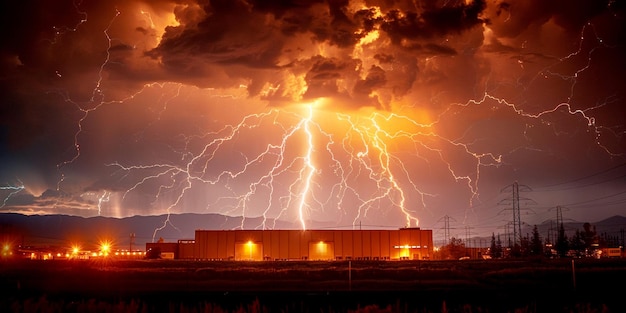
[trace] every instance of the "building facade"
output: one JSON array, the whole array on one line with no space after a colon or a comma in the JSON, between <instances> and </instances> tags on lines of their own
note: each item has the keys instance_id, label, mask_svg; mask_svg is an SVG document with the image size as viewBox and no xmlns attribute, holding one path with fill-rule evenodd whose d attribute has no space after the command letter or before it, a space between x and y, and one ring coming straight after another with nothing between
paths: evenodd
<instances>
[{"instance_id":1,"label":"building facade","mask_svg":"<svg viewBox=\"0 0 626 313\"><path fill-rule=\"evenodd\" d=\"M196 230L195 235L195 240L180 240L177 244L176 259L253 261L272 260L420 260L433 258L433 247L432 230L422 230L418 228L402 228L397 230ZM158 247L159 243L149 243L147 249Z\"/></svg>"}]
</instances>

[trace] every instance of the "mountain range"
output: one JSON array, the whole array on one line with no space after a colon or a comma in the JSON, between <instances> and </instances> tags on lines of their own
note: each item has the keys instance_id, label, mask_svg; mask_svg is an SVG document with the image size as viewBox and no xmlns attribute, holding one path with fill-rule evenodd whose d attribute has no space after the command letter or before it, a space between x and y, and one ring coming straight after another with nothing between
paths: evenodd
<instances>
[{"instance_id":1,"label":"mountain range","mask_svg":"<svg viewBox=\"0 0 626 313\"><path fill-rule=\"evenodd\" d=\"M136 216L123 218L103 217L83 217L67 215L25 215L14 213L1 213L0 218L0 238L11 238L24 246L70 246L76 244L91 246L107 240L122 249L144 250L146 242L152 242L162 239L166 242L176 242L177 240L194 239L196 230L200 229L213 230L247 229L254 229L263 223L263 218L249 218L233 217L217 214L195 214L191 213L147 216ZM295 229L296 225L280 221L266 220L266 225L275 229Z\"/></svg>"},{"instance_id":2,"label":"mountain range","mask_svg":"<svg viewBox=\"0 0 626 313\"><path fill-rule=\"evenodd\" d=\"M179 240L194 239L196 230L202 229L207 230L259 229L259 225L266 225L265 229L301 229L300 224L268 219L264 221L263 217L251 218L233 217L217 214L196 214L192 213L146 216L136 216L124 218L100 217L91 217L87 218L67 215L25 215L14 213L0 213L0 240L9 240L16 241L23 246L47 246L68 247L75 244L87 246L94 246L103 241L109 241L120 249L143 250L147 242L154 242L161 239L166 242L175 242ZM611 236L616 236L623 242L624 232L626 228L626 216L614 216L591 224L598 234L605 234ZM555 221L546 221L536 226L542 238L549 236L555 236L557 228ZM583 222L564 222L564 229L569 237L577 230L583 230ZM523 236L531 235L533 226L523 225L522 232ZM331 228L321 223L313 224L308 228ZM471 240L489 242L490 238L471 238ZM501 234L501 240L506 240L505 235Z\"/></svg>"}]
</instances>

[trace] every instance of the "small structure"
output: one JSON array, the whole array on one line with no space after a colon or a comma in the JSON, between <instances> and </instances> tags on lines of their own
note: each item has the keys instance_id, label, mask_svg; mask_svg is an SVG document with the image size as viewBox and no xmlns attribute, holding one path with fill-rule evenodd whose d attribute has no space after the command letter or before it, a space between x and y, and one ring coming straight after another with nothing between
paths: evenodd
<instances>
[{"instance_id":1,"label":"small structure","mask_svg":"<svg viewBox=\"0 0 626 313\"><path fill-rule=\"evenodd\" d=\"M145 257L151 259L163 258L164 259L173 259L178 258L179 252L179 243L169 243L160 241L155 243L146 243L146 253Z\"/></svg>"},{"instance_id":2,"label":"small structure","mask_svg":"<svg viewBox=\"0 0 626 313\"><path fill-rule=\"evenodd\" d=\"M605 258L621 258L622 256L622 249L620 248L605 248L600 250L601 252L601 256Z\"/></svg>"}]
</instances>

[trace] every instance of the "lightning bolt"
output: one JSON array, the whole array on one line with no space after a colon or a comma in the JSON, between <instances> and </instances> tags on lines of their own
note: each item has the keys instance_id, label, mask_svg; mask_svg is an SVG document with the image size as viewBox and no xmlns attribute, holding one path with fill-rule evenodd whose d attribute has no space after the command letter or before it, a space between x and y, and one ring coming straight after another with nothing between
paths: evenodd
<instances>
[{"instance_id":1,"label":"lightning bolt","mask_svg":"<svg viewBox=\"0 0 626 313\"><path fill-rule=\"evenodd\" d=\"M91 112L95 111L100 107L105 104L104 97L101 87L103 80L103 73L110 59L110 50L112 46L111 38L108 31L116 19L121 13L120 11L116 9L116 13L106 28L103 33L107 41L106 57L99 67L98 76L95 86L92 91L92 95L90 101L84 107L72 100L68 95L62 94L66 102L71 103L77 107L77 108L82 114L77 123L77 130L74 135L73 145L74 149L74 156L67 160L57 164L57 169L60 174L60 178L57 183L57 190L61 190L61 186L65 179L65 174L62 168L76 161L80 156L80 142L79 138L83 130L83 122L87 119ZM77 27L86 21L88 15L84 14L84 19ZM101 98L101 100L97 101L97 97ZM87 106L91 104L91 109Z\"/></svg>"},{"instance_id":2,"label":"lightning bolt","mask_svg":"<svg viewBox=\"0 0 626 313\"><path fill-rule=\"evenodd\" d=\"M312 158L312 154L314 149L313 136L310 129L310 125L313 114L312 106L309 106L309 113L308 117L304 119L304 130L306 134L307 140L306 151L306 155L304 159L305 166L301 173L301 178L304 182L304 186L298 207L299 217L301 225L303 230L306 229L306 226L304 218L304 212L307 201L307 195L309 194L311 187L311 182L316 169L313 163Z\"/></svg>"},{"instance_id":3,"label":"lightning bolt","mask_svg":"<svg viewBox=\"0 0 626 313\"><path fill-rule=\"evenodd\" d=\"M12 197L20 192L25 189L25 187L23 183L18 179L18 183L20 183L16 186L11 185L5 186L0 186L0 190L6 190L10 192L5 196L3 200L2 205L0 205L0 208L4 207L10 199Z\"/></svg>"},{"instance_id":4,"label":"lightning bolt","mask_svg":"<svg viewBox=\"0 0 626 313\"><path fill-rule=\"evenodd\" d=\"M591 67L591 59L597 49L609 48L595 32L592 23L583 28L578 49L540 71L530 83L537 83L541 78L554 77L570 82L570 92L566 100L546 110L531 112L485 88L479 96L464 103L453 103L430 122L411 115L377 111L370 114L323 112L321 104L296 104L289 108L267 110L260 113L244 114L239 120L193 136L180 134L180 145L169 148L179 158L160 163L130 164L115 161L107 164L125 185L122 198L126 199L135 193L150 193L153 207L166 210L167 216L162 225L154 230L153 242L159 232L169 225L178 230L171 222L169 215L177 209L190 206L184 201L198 189L207 193L206 209L216 207L224 213L242 215L241 229L252 210L260 211L263 219L259 229L274 228L277 220L294 212L302 230L307 228L307 220L313 211L324 211L331 207L343 212L354 205L356 214L348 218L353 227L363 218L373 213L399 211L407 227L419 225L418 210L428 210L427 199L438 195L421 186L413 163L431 164L441 162L455 182L463 182L470 192L469 207L479 198L479 183L482 167L502 165L503 154L477 152L462 138L448 138L438 133L437 129L456 109L491 104L507 108L522 118L537 120L565 111L568 115L579 116L595 132L598 143L608 154L611 150L600 144L600 135L605 129L597 125L592 111L619 100L614 96L594 106L579 110L572 104L578 77ZM86 104L79 104L66 95L65 100L75 105L81 114L73 140L74 156L56 165L61 177L56 185L59 191L65 179L64 168L81 157L81 136L86 119L103 106L118 103L124 103L149 90L171 87L176 91L161 100L164 104L151 126L156 125L172 100L181 97L182 84L168 83L152 83L130 96L119 100L107 100L103 91L104 73L110 61L111 37L108 31L121 12L117 12L103 32L104 38L108 43L106 56L100 66L91 98ZM587 63L570 75L559 74L554 67L583 55L585 38L590 38L596 44L587 53ZM465 173L447 157L449 150L458 151L472 159L473 172ZM112 194L106 190L98 200L98 213ZM0 188L11 191L10 196L23 190L23 186ZM234 154L229 152L233 145L247 146ZM260 137L262 127L272 130L267 137ZM596 36L582 36L589 31ZM223 165L231 160L237 165ZM524 67L523 61L518 60L519 66ZM251 143L240 144L251 138ZM268 224L271 217L275 224ZM142 11L152 22L149 14Z\"/></svg>"},{"instance_id":5,"label":"lightning bolt","mask_svg":"<svg viewBox=\"0 0 626 313\"><path fill-rule=\"evenodd\" d=\"M355 161L366 169L370 178L374 180L380 193L366 200L363 200L353 221L353 226L356 225L362 214L367 215L368 210L377 202L385 198L391 198L393 203L406 215L406 227L411 226L411 222L414 221L417 227L418 219L412 216L407 210L405 206L405 197L403 189L398 184L391 167L391 161L397 161L405 177L409 178L410 182L410 176L400 159L395 157L388 152L386 141L391 138L396 138L400 136L411 136L403 130L398 133L392 134L384 130L376 120L381 117L387 122L394 117L399 115L391 114L387 117L382 117L379 113L375 113L368 119L364 120L370 123L361 124L353 123L349 116L341 115L338 116L339 120L344 120L349 122L351 130L355 132L365 150L357 152ZM370 154L375 154L373 159L379 168L375 168L368 158ZM397 193L399 199L394 200L393 193ZM370 146L377 152L370 152L369 147ZM409 119L414 125L418 124ZM411 180L412 185L415 186ZM419 191L416 187L415 190Z\"/></svg>"},{"instance_id":6,"label":"lightning bolt","mask_svg":"<svg viewBox=\"0 0 626 313\"><path fill-rule=\"evenodd\" d=\"M517 115L526 119L539 121L547 125L553 124L547 117L556 114L566 114L579 117L595 135L595 144L608 155L615 157L624 157L623 153L616 153L602 143L600 139L603 132L611 133L616 138L623 136L626 132L616 133L610 128L597 124L592 112L607 106L622 101L617 95L612 95L600 100L594 105L586 105L583 109L577 108L574 102L578 80L585 72L591 68L594 55L602 49L611 49L616 47L605 43L599 35L592 23L587 23L581 30L577 49L563 57L557 58L555 62L538 71L523 89L525 90L534 84L542 84L544 79L555 78L569 83L569 93L563 101L549 108L532 112L519 104L497 95L485 89L480 98L470 99L464 103L453 103L439 116L440 120L452 112L458 106L465 108L475 105L490 105L494 103L502 107L508 108ZM459 140L442 139L450 143L464 148L466 152L477 160L476 167L476 180L480 177L479 169L483 166L498 166L502 163L503 155L483 154L472 152L470 145ZM575 68L571 74L564 74L555 69L563 64L572 63L581 58L584 60L584 64ZM472 199L478 199L478 184L472 184ZM473 204L471 199L467 210L472 210ZM489 158L486 164L480 161L485 157ZM519 65L523 68L523 61L518 60ZM584 48L590 44L592 48ZM516 150L508 152L511 154Z\"/></svg>"},{"instance_id":7,"label":"lightning bolt","mask_svg":"<svg viewBox=\"0 0 626 313\"><path fill-rule=\"evenodd\" d=\"M449 109L457 106L484 105L489 101L493 101L500 105L510 108L519 116L530 119L541 119L551 114L563 112L573 116L580 116L592 130L595 135L597 145L608 154L614 156L621 156L622 154L614 153L600 142L600 137L603 131L611 132L616 136L621 136L608 128L600 125L596 125L596 118L589 113L619 101L621 100L615 95L611 95L591 106L587 106L583 109L576 109L572 103L579 77L590 68L593 60L593 55L601 49L607 49L616 48L615 46L607 45L598 34L593 24L588 22L581 30L578 45L578 49L563 57L557 59L554 63L549 65L538 72L530 81L528 86L535 84L542 84L539 80L553 77L570 83L569 93L564 101L550 108L533 113L523 109L519 105L504 98L496 96L488 91L484 91L481 98L468 100L466 103L457 103L450 106ZM586 60L584 64L575 70L573 74L567 75L554 70L555 67L574 60L574 59L582 57ZM585 45L592 44L592 48L589 48L585 57ZM591 34L585 37L586 32ZM545 123L549 124L552 122L544 121Z\"/></svg>"},{"instance_id":8,"label":"lightning bolt","mask_svg":"<svg viewBox=\"0 0 626 313\"><path fill-rule=\"evenodd\" d=\"M110 192L105 190L101 196L99 197L98 198L98 215L101 215L102 208L102 204L110 201Z\"/></svg>"},{"instance_id":9,"label":"lightning bolt","mask_svg":"<svg viewBox=\"0 0 626 313\"><path fill-rule=\"evenodd\" d=\"M53 26L54 36L52 40L50 40L50 44L56 44L58 39L62 36L69 32L76 32L80 26L88 21L88 17L87 12L81 10L80 5L83 1L77 1L73 1L73 5L75 9L77 14L82 17L77 24L72 27L64 26ZM57 75L61 75L58 73L57 71Z\"/></svg>"},{"instance_id":10,"label":"lightning bolt","mask_svg":"<svg viewBox=\"0 0 626 313\"><path fill-rule=\"evenodd\" d=\"M265 203L262 228L273 227L266 224L270 212L281 206L277 217L283 216L291 207L296 210L301 227L306 230L306 219L313 203L322 210L333 199L338 199L338 208L342 210L342 202L347 192L352 192L361 203L358 207L359 213L352 223L356 224L361 214L366 215L369 210L385 199L398 197L391 203L406 215L407 226L419 224L412 211L406 209L404 191L397 180L392 167L396 165L404 178L411 182L414 189L419 191L401 160L388 151L386 140L403 137L410 138L420 135L402 130L395 133L385 131L378 120L390 123L390 119L403 119L420 128L425 127L406 117L395 114L385 117L377 113L357 124L351 121L351 116L336 114L337 120L347 122L350 129L342 140L342 148L337 147L330 134L314 118L314 105L305 105L306 113L302 115L277 110L247 115L239 124L227 126L218 131L209 133L201 138L205 141L212 137L196 154L185 147L181 159L188 159L183 165L171 164L125 165L118 163L109 164L129 176L131 172L155 172L151 175L136 175L142 178L132 185L124 194L124 198L130 193L154 181L169 180L167 184L159 183L154 204L164 191L179 190L177 198L167 207L168 214L181 203L185 195L194 185L205 186L223 185L234 196L218 198L212 205L219 207L226 207L225 203L231 203L232 207L227 213L237 212L243 216L241 228L243 228L250 203ZM254 129L261 128L265 123L275 126L282 134L276 142L267 144L257 155L248 156L242 153L243 164L234 170L226 170L213 174L208 171L225 151L223 146ZM314 158L326 150L326 157L332 161L331 172L337 181L327 199L318 199L312 188L321 184L316 181L323 172L315 165ZM244 193L234 183L263 163L269 169L249 184ZM362 195L357 186L350 186L363 174L375 184L374 193ZM294 177L288 188L288 194L275 197L274 193L280 177ZM315 133L326 142L326 149L316 150ZM300 156L287 157L298 145L303 151ZM353 156L355 144L351 138L358 138L357 145L364 149ZM255 201L260 197L259 190L265 190L267 195L263 201ZM187 138L187 145L191 145L195 138ZM433 195L421 192L422 197ZM288 127L290 121L298 122ZM369 153L376 155L370 159Z\"/></svg>"}]
</instances>

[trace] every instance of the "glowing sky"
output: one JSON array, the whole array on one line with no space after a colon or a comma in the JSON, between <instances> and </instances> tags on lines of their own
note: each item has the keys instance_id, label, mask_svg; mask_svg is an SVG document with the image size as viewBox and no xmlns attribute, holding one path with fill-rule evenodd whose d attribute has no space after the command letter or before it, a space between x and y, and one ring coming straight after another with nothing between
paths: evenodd
<instances>
[{"instance_id":1,"label":"glowing sky","mask_svg":"<svg viewBox=\"0 0 626 313\"><path fill-rule=\"evenodd\" d=\"M0 211L33 214L58 213L85 216L125 216L191 212L267 218L258 228L272 228L275 217L306 228L317 226L420 227L440 229L446 216L457 233L499 232L512 218L504 190L515 182L527 187L522 200L522 222L533 225L556 217L555 206L565 207L564 218L592 222L626 212L625 126L626 30L623 1L392 1L253 1L233 0L211 1L73 1L10 1L2 4L0 60L0 162Z\"/></svg>"}]
</instances>

